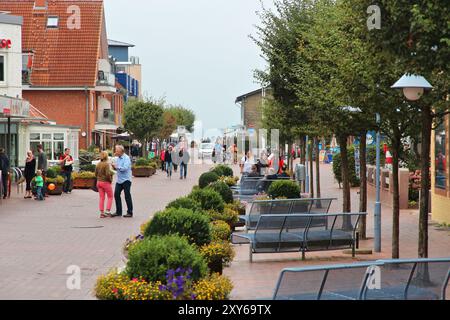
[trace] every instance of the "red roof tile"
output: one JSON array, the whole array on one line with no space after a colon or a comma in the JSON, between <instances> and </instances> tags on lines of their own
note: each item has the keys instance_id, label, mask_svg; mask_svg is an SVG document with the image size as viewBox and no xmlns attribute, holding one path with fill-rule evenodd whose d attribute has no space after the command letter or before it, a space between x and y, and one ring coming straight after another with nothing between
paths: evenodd
<instances>
[{"instance_id":1,"label":"red roof tile","mask_svg":"<svg viewBox=\"0 0 450 320\"><path fill-rule=\"evenodd\" d=\"M107 42L103 4L103 0L47 0L47 8L41 9L35 9L35 0L0 0L0 11L7 11L14 15L23 16L24 20L22 32L22 42L23 51L34 51L33 71L30 79L33 86L69 87L95 86L97 78L97 64L99 58L107 58L107 52L104 47ZM72 5L76 5L80 8L81 16L81 29L70 30L67 25L68 18L73 14L67 10ZM47 28L47 16L59 16L59 28Z\"/></svg>"}]
</instances>

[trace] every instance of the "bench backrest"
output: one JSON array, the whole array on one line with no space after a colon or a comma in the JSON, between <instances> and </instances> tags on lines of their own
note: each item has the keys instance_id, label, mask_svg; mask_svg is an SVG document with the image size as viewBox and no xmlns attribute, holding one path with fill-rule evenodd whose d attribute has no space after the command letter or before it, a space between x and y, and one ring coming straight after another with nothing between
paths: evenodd
<instances>
[{"instance_id":1,"label":"bench backrest","mask_svg":"<svg viewBox=\"0 0 450 320\"><path fill-rule=\"evenodd\" d=\"M432 300L448 298L450 271L450 258L433 259L391 260L380 260L375 262L301 268L292 268L283 270L277 284L274 295L274 300L338 300L342 299L353 300Z\"/></svg>"},{"instance_id":2,"label":"bench backrest","mask_svg":"<svg viewBox=\"0 0 450 320\"><path fill-rule=\"evenodd\" d=\"M280 214L309 214L311 213L324 214L328 213L332 203L335 199L333 198L325 199L297 199L275 200L264 200L252 202L247 213L248 218L247 220L247 229L251 231L255 229L261 215Z\"/></svg>"}]
</instances>

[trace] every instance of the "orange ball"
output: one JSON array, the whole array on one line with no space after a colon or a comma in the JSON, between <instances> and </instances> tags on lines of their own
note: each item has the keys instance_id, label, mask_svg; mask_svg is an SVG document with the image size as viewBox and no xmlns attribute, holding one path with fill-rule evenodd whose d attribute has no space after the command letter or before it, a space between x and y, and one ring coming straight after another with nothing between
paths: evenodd
<instances>
[{"instance_id":1,"label":"orange ball","mask_svg":"<svg viewBox=\"0 0 450 320\"><path fill-rule=\"evenodd\" d=\"M56 187L55 184L52 183L48 185L48 190L53 191L57 188Z\"/></svg>"}]
</instances>

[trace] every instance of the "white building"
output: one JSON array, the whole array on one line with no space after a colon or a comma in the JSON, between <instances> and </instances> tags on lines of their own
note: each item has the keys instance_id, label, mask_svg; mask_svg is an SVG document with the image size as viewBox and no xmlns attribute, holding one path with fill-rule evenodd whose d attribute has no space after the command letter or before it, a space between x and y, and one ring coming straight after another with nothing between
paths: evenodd
<instances>
[{"instance_id":1,"label":"white building","mask_svg":"<svg viewBox=\"0 0 450 320\"><path fill-rule=\"evenodd\" d=\"M27 150L37 151L37 145L42 144L50 162L55 164L66 147L71 148L73 157L78 160L78 136L80 131L80 127L58 126L38 110L39 106L32 106L28 101L22 100L22 70L32 68L28 64L28 55L22 53L22 17L14 16L0 12L0 147L6 149L13 166L24 166Z\"/></svg>"},{"instance_id":2,"label":"white building","mask_svg":"<svg viewBox=\"0 0 450 320\"><path fill-rule=\"evenodd\" d=\"M22 63L22 37L21 33L23 18L0 13L0 95L16 98L22 98L22 81L21 77Z\"/></svg>"}]
</instances>

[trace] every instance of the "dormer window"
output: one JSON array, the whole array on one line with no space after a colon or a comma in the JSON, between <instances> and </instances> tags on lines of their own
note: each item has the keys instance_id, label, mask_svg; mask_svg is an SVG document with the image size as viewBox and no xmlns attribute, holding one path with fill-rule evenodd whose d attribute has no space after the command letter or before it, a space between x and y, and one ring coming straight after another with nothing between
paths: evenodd
<instances>
[{"instance_id":1,"label":"dormer window","mask_svg":"<svg viewBox=\"0 0 450 320\"><path fill-rule=\"evenodd\" d=\"M59 21L59 17L57 16L49 16L47 20L47 28L58 28Z\"/></svg>"}]
</instances>

